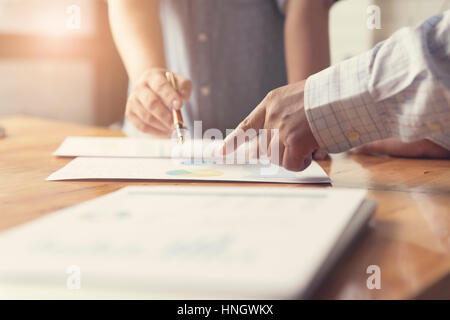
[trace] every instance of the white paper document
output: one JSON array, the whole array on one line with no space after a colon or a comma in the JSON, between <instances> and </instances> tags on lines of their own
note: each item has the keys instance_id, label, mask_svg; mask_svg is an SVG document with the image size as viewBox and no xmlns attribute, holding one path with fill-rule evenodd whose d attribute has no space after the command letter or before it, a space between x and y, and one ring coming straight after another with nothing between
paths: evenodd
<instances>
[{"instance_id":1,"label":"white paper document","mask_svg":"<svg viewBox=\"0 0 450 320\"><path fill-rule=\"evenodd\" d=\"M71 157L138 157L155 158L190 157L196 156L200 158L207 153L212 153L212 150L221 144L222 140L207 143L206 140L188 140L182 145L178 144L176 140L166 139L132 138L108 137L67 137L59 147L53 154L54 156Z\"/></svg>"},{"instance_id":2,"label":"white paper document","mask_svg":"<svg viewBox=\"0 0 450 320\"><path fill-rule=\"evenodd\" d=\"M300 183L329 183L330 179L322 168L314 161L307 169L301 172L294 172L288 171L281 167L274 165L251 164L235 165L218 164L213 160L171 159L143 158L118 158L78 157L61 169L50 175L47 180L51 181L60 180L103 179L128 179L151 180L195 180L218 181L257 182Z\"/></svg>"},{"instance_id":3,"label":"white paper document","mask_svg":"<svg viewBox=\"0 0 450 320\"><path fill-rule=\"evenodd\" d=\"M362 190L225 187L156 187L128 187L97 199L60 211L0 234L0 253L3 258L0 264L0 298L66 298L117 298L172 298L277 299L301 297L311 285L320 269L327 264L339 241L345 234L350 223L356 218L366 192ZM70 291L71 286L78 286L80 290Z\"/></svg>"},{"instance_id":4,"label":"white paper document","mask_svg":"<svg viewBox=\"0 0 450 320\"><path fill-rule=\"evenodd\" d=\"M146 139L103 137L68 137L55 152L54 155L61 156L79 156L63 168L50 175L46 180L53 181L57 180L114 179L165 180L195 180L218 181L267 182L290 183L329 183L330 179L322 168L315 161L305 171L298 173L290 172L278 166L262 163L259 159L252 162L257 164L249 164L251 146L247 144L242 145L235 154L243 157L239 163L235 157L231 164L222 164L228 161L217 153L223 142L222 140L188 140L182 145L171 139Z\"/></svg>"}]
</instances>

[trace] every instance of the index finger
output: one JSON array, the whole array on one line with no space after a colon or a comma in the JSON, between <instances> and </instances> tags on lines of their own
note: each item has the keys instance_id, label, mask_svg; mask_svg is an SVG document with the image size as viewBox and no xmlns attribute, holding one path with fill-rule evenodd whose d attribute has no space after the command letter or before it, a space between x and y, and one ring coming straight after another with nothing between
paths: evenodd
<instances>
[{"instance_id":1,"label":"index finger","mask_svg":"<svg viewBox=\"0 0 450 320\"><path fill-rule=\"evenodd\" d=\"M182 105L182 99L180 95L176 89L172 85L168 80L165 75L157 73L147 83L154 93L155 92L165 105L173 108L177 110L181 109Z\"/></svg>"},{"instance_id":2,"label":"index finger","mask_svg":"<svg viewBox=\"0 0 450 320\"><path fill-rule=\"evenodd\" d=\"M265 104L261 103L240 123L236 129L225 138L222 148L222 154L226 154L230 153L234 151L241 145L247 141L246 137L249 140L256 136L258 130L264 128L266 112Z\"/></svg>"}]
</instances>

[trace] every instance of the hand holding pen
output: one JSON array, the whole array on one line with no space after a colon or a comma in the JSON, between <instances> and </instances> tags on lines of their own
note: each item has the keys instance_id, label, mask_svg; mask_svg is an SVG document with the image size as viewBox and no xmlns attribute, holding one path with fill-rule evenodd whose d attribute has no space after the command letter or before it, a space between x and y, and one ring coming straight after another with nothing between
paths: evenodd
<instances>
[{"instance_id":1,"label":"hand holding pen","mask_svg":"<svg viewBox=\"0 0 450 320\"><path fill-rule=\"evenodd\" d=\"M179 111L182 107L184 102L189 100L191 92L191 82L187 79L177 74L172 74L176 85L175 89L166 75L167 70L162 68L151 68L143 73L139 80L133 84L133 90L127 101L126 113L126 117L139 131L161 137L170 137L174 129L174 120L177 119L182 125L181 114L174 119L174 112Z\"/></svg>"}]
</instances>

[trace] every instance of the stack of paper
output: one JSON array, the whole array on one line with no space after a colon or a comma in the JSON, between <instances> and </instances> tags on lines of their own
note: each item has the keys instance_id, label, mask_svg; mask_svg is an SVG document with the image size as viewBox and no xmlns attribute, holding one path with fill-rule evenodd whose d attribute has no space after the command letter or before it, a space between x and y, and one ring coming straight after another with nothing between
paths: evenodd
<instances>
[{"instance_id":1,"label":"stack of paper","mask_svg":"<svg viewBox=\"0 0 450 320\"><path fill-rule=\"evenodd\" d=\"M206 143L196 140L180 145L170 140L135 139L127 138L102 138L68 137L54 154L58 156L80 156L63 168L50 175L47 180L100 179L134 179L157 180L198 180L221 181L267 182L290 183L329 183L330 179L321 167L315 161L303 172L296 173L288 171L281 167L267 163L257 162L253 163L249 161L241 164L228 164L215 154L221 141Z\"/></svg>"}]
</instances>

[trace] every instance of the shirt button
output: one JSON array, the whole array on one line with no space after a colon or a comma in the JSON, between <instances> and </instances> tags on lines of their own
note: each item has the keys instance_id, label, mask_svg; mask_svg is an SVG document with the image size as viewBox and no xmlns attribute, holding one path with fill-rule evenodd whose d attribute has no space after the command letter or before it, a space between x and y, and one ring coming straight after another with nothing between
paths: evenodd
<instances>
[{"instance_id":1,"label":"shirt button","mask_svg":"<svg viewBox=\"0 0 450 320\"><path fill-rule=\"evenodd\" d=\"M199 33L197 37L198 41L203 43L207 41L208 39L208 38L207 34L202 32L203 33Z\"/></svg>"},{"instance_id":2,"label":"shirt button","mask_svg":"<svg viewBox=\"0 0 450 320\"><path fill-rule=\"evenodd\" d=\"M441 129L441 125L438 123L431 123L427 124L428 128L432 131L440 131Z\"/></svg>"},{"instance_id":3,"label":"shirt button","mask_svg":"<svg viewBox=\"0 0 450 320\"><path fill-rule=\"evenodd\" d=\"M352 142L354 142L360 139L360 135L358 131L354 130L352 130L347 133L347 135L348 139Z\"/></svg>"},{"instance_id":4,"label":"shirt button","mask_svg":"<svg viewBox=\"0 0 450 320\"><path fill-rule=\"evenodd\" d=\"M201 87L200 91L203 96L209 96L210 94L210 90L209 86L205 86Z\"/></svg>"}]
</instances>

